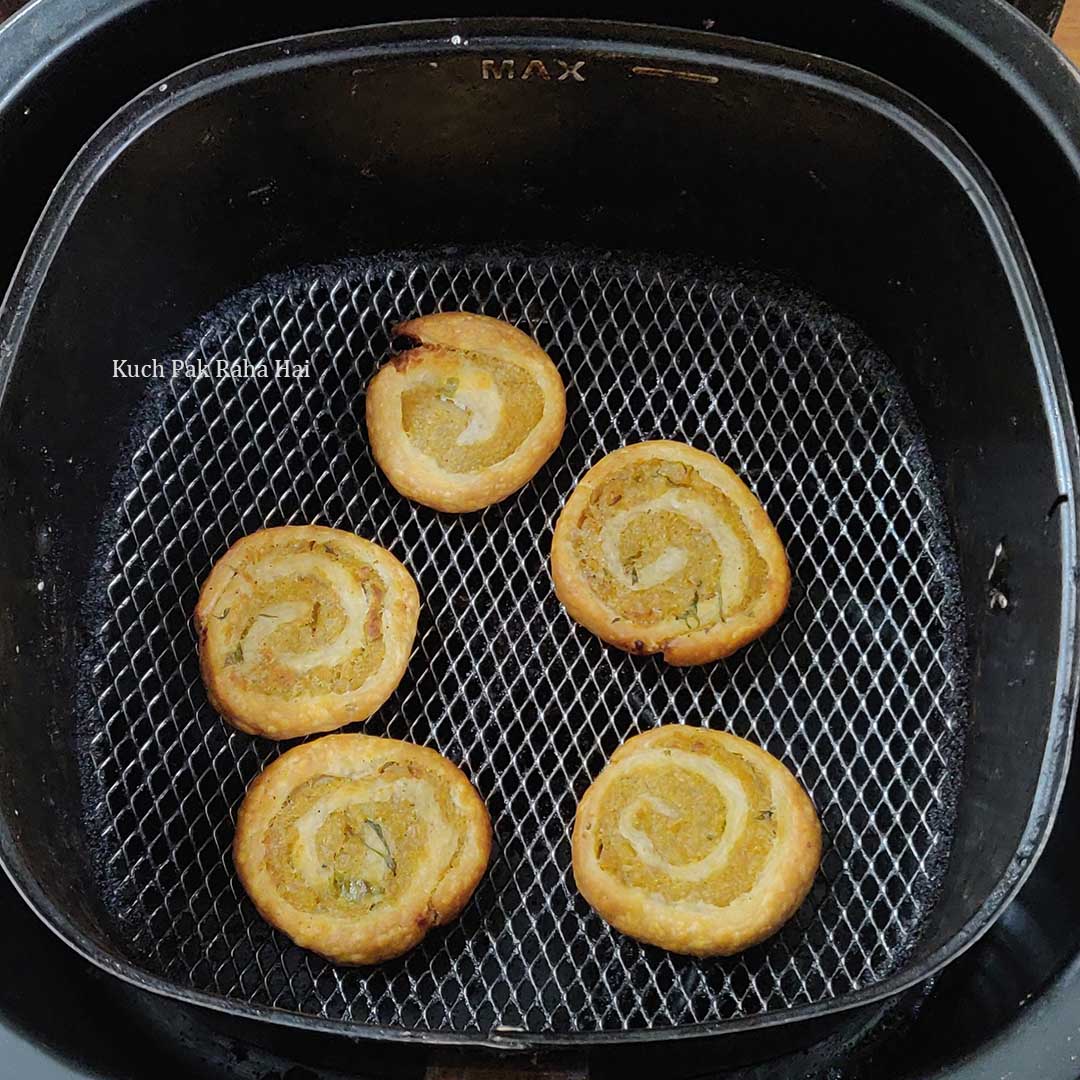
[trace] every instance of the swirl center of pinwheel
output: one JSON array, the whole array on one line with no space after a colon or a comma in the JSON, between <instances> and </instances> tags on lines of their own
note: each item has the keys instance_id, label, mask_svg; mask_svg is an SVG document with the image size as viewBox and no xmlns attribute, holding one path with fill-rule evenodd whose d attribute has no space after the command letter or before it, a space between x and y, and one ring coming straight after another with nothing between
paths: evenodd
<instances>
[{"instance_id":1,"label":"swirl center of pinwheel","mask_svg":"<svg viewBox=\"0 0 1080 1080\"><path fill-rule=\"evenodd\" d=\"M769 780L738 755L718 749L707 754L669 747L637 753L617 764L599 816L596 841L599 865L624 883L670 901L724 905L753 888L772 849L776 834Z\"/></svg>"},{"instance_id":2,"label":"swirl center of pinwheel","mask_svg":"<svg viewBox=\"0 0 1080 1080\"><path fill-rule=\"evenodd\" d=\"M374 774L357 777L324 776L307 782L295 790L267 829L267 864L282 895L296 908L312 912L332 912L354 916L417 889L432 890L455 858L458 841L446 806L427 778L402 765L392 763Z\"/></svg>"},{"instance_id":3,"label":"swirl center of pinwheel","mask_svg":"<svg viewBox=\"0 0 1080 1080\"><path fill-rule=\"evenodd\" d=\"M423 349L423 361L412 368L413 381L401 394L402 427L411 441L451 473L470 473L495 465L516 451L544 414L543 391L529 372L513 363L501 363L481 353L433 347Z\"/></svg>"},{"instance_id":4,"label":"swirl center of pinwheel","mask_svg":"<svg viewBox=\"0 0 1080 1080\"><path fill-rule=\"evenodd\" d=\"M303 550L286 551L263 559L254 567L238 573L213 617L223 621L229 648L224 660L226 676L246 689L288 698L315 693L345 693L360 686L380 665L385 655L384 618L386 587L377 570L326 543Z\"/></svg>"},{"instance_id":5,"label":"swirl center of pinwheel","mask_svg":"<svg viewBox=\"0 0 1080 1080\"><path fill-rule=\"evenodd\" d=\"M760 594L766 574L766 566L734 502L692 468L678 462L654 459L638 462L614 474L599 487L582 517L575 538L576 551L595 593L619 616L644 626L672 622L685 633L709 627L747 609Z\"/></svg>"}]
</instances>

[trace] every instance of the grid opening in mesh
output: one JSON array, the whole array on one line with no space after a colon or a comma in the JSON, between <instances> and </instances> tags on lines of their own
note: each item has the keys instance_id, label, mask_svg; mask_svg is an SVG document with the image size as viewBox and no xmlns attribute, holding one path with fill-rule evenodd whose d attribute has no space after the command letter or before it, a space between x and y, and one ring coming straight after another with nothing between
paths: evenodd
<instances>
[{"instance_id":1,"label":"grid opening in mesh","mask_svg":"<svg viewBox=\"0 0 1080 1080\"><path fill-rule=\"evenodd\" d=\"M720 1021L834 999L893 973L917 941L946 864L960 763L964 671L960 606L949 529L923 439L896 374L853 325L778 284L726 271L690 274L607 260L412 256L359 262L278 280L223 307L186 358L206 370L161 385L146 435L124 469L119 535L112 544L96 675L97 706L84 731L95 772L86 810L103 846L101 885L121 953L180 986L316 1018L448 1033L621 1031ZM202 579L231 542L263 525L319 523L352 530L395 551L417 579L423 604L414 655L399 689L362 730L431 745L463 767L489 805L496 835L491 868L462 916L401 959L369 969L342 969L295 947L260 920L234 875L230 852L235 811L249 782L283 747L230 730L206 703L190 620ZM632 734L671 721L718 727L755 740L794 769L822 815L826 846L822 869L803 908L775 938L736 957L701 961L669 954L618 935L589 910L572 885L569 834L577 799L616 747ZM774 631L726 661L687 670L616 652L570 621L554 596L547 562L552 525L576 481L603 453L644 438L676 438L718 454L756 490L785 542L794 577L791 604ZM361 419L364 382L388 354L390 326L408 316L461 307L525 327L553 357L568 387L568 427L559 451L523 491L477 514L442 515L398 497L374 466ZM218 376L217 360L268 364L269 377ZM285 360L311 367L307 379L273 369Z\"/></svg>"}]
</instances>

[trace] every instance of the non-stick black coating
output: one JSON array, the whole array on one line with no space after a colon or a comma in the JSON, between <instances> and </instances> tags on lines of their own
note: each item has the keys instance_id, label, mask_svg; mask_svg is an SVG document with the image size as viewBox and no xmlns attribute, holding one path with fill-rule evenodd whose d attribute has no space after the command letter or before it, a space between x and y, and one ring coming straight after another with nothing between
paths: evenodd
<instances>
[{"instance_id":1,"label":"non-stick black coating","mask_svg":"<svg viewBox=\"0 0 1080 1080\"><path fill-rule=\"evenodd\" d=\"M961 181L898 123L822 86L738 61L718 69L718 83L629 76L628 52L551 40L534 46L551 58L571 47L591 65L587 107L553 95L581 90L581 84L481 82L476 35L469 46L448 43L389 61L385 50L342 56L306 73L260 78L171 113L121 157L88 195L23 327L20 304L5 312L5 331L20 348L1 419L16 538L37 537L33 551L13 542L4 555L24 660L39 673L7 689L6 706L42 720L26 737L20 764L5 779L8 866L49 916L92 953L103 947L101 912L85 885L86 848L63 791L78 780L67 734L76 673L62 662L92 629L71 618L72 578L83 579L94 555L72 540L85 532L137 396L133 388L101 386L114 356L149 356L219 298L263 273L339 252L509 236L533 246L554 239L715 255L785 270L851 312L900 364L927 432L955 518L977 671L965 798L945 896L907 978L929 969L995 912L1034 851L1051 809L1067 723L1060 698L1071 689L1071 660L1059 648L1072 620L1071 523L1046 513L1073 481L1053 393L1058 374L1043 358L1045 322L1017 298L1026 283L1009 258L971 175ZM1001 539L1007 541L1009 615L986 607L985 576ZM635 46L633 58L710 70L708 57L649 54ZM521 54L522 42L484 42L498 56ZM50 488L64 496L59 512L42 498ZM1045 783L1036 791L1047 741L1051 746ZM60 774L52 784L39 781L46 761ZM57 363L71 376L65 385L54 377Z\"/></svg>"}]
</instances>

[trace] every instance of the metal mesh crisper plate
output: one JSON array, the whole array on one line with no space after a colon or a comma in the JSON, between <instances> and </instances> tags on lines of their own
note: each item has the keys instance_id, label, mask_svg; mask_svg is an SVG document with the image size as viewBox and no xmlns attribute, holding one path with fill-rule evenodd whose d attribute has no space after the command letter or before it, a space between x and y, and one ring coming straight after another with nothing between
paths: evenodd
<instances>
[{"instance_id":1,"label":"metal mesh crisper plate","mask_svg":"<svg viewBox=\"0 0 1080 1080\"><path fill-rule=\"evenodd\" d=\"M953 815L964 670L949 532L922 440L896 376L851 324L776 284L722 271L692 275L596 258L388 258L279 279L221 309L189 359L310 363L310 377L178 376L150 389L145 434L121 478L120 536L113 535L97 674L97 707L86 730L95 771L87 813L103 844L102 885L121 953L178 985L322 1019L456 1033L509 1029L563 1033L658 1028L741 1017L834 998L894 972L918 937L945 865ZM259 919L231 869L233 815L247 784L281 747L229 730L205 701L190 620L200 582L231 541L264 525L311 522L347 528L391 548L417 577L423 605L415 652L402 685L364 730L428 744L462 765L489 805L497 839L490 870L463 916L402 959L369 970L338 968L294 947ZM795 919L769 943L727 960L695 961L643 946L612 931L575 894L568 837L577 799L620 741L668 721L716 726L756 740L795 769L822 814L827 850L814 890ZM552 524L575 482L598 457L626 443L656 437L686 440L727 460L762 498L786 545L795 578L790 607L772 633L727 661L687 670L611 650L569 620L554 596L547 562ZM551 354L567 383L569 418L561 449L522 492L480 513L442 516L397 496L373 465L362 422L364 382L387 355L389 325L409 315L454 307L482 311L526 327Z\"/></svg>"}]
</instances>

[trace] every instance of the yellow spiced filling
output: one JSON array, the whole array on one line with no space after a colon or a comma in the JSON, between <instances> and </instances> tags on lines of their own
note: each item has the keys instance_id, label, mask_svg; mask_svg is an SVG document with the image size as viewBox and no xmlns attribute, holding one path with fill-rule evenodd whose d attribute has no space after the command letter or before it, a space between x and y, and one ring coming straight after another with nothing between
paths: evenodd
<instances>
[{"instance_id":1,"label":"yellow spiced filling","mask_svg":"<svg viewBox=\"0 0 1080 1080\"><path fill-rule=\"evenodd\" d=\"M457 817L449 800L415 765L386 762L376 772L358 778L323 776L297 786L268 826L265 839L268 869L280 894L294 907L308 912L358 917L385 903L391 905L416 888L430 894L456 858L459 841L452 823Z\"/></svg>"},{"instance_id":2,"label":"yellow spiced filling","mask_svg":"<svg viewBox=\"0 0 1080 1080\"><path fill-rule=\"evenodd\" d=\"M593 495L574 532L574 550L592 590L618 616L642 626L674 621L685 633L711 626L747 609L762 592L768 570L732 500L687 464L656 458L635 463L610 476Z\"/></svg>"},{"instance_id":3,"label":"yellow spiced filling","mask_svg":"<svg viewBox=\"0 0 1080 1080\"><path fill-rule=\"evenodd\" d=\"M769 781L741 755L693 738L691 732L673 739L673 743L636 754L606 792L592 840L600 867L624 883L673 902L697 902L723 907L754 887L777 838Z\"/></svg>"},{"instance_id":4,"label":"yellow spiced filling","mask_svg":"<svg viewBox=\"0 0 1080 1080\"><path fill-rule=\"evenodd\" d=\"M387 587L377 569L329 542L302 540L277 546L272 553L239 569L210 617L221 621L225 650L223 676L242 689L288 699L322 693L347 693L361 686L382 664L385 654L383 628Z\"/></svg>"},{"instance_id":5,"label":"yellow spiced filling","mask_svg":"<svg viewBox=\"0 0 1080 1080\"><path fill-rule=\"evenodd\" d=\"M522 367L473 352L434 349L421 351L421 359L408 369L419 377L401 394L402 425L407 436L420 450L434 458L443 469L453 473L476 472L496 464L515 453L544 414L543 393L533 376Z\"/></svg>"}]
</instances>

